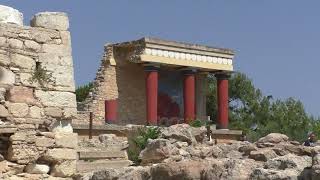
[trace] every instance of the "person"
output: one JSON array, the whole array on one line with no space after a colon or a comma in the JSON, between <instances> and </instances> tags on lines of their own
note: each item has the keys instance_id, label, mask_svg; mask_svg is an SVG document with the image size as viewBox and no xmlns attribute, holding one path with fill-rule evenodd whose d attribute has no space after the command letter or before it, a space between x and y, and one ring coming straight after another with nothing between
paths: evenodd
<instances>
[{"instance_id":1,"label":"person","mask_svg":"<svg viewBox=\"0 0 320 180\"><path fill-rule=\"evenodd\" d=\"M311 133L310 133L308 138L304 143L303 145L306 146L315 146L316 141L317 143L316 136L313 132Z\"/></svg>"}]
</instances>

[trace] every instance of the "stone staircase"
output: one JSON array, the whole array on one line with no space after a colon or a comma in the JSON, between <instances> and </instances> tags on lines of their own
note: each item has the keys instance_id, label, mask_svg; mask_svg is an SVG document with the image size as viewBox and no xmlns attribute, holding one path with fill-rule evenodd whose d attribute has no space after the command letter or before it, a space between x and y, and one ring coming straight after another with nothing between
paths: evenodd
<instances>
[{"instance_id":1,"label":"stone staircase","mask_svg":"<svg viewBox=\"0 0 320 180\"><path fill-rule=\"evenodd\" d=\"M127 147L126 138L122 137L118 137L112 134L105 135L104 133L103 138L88 140L86 141L90 141L90 143L86 142L79 146L78 152L77 171L79 173L84 173L92 171L101 170L111 168L120 168L129 166L133 164L132 161L128 160L128 156L126 150ZM88 146L92 146L94 145L97 147L85 147ZM103 139L102 141L101 143L101 139Z\"/></svg>"}]
</instances>

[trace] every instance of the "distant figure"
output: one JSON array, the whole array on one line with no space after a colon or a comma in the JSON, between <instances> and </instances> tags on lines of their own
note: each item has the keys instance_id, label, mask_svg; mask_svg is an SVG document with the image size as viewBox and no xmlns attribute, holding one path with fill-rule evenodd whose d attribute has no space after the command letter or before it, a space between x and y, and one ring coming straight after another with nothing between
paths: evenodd
<instances>
[{"instance_id":1,"label":"distant figure","mask_svg":"<svg viewBox=\"0 0 320 180\"><path fill-rule=\"evenodd\" d=\"M316 141L317 143L316 136L314 133L310 133L308 139L302 144L305 146L315 146Z\"/></svg>"}]
</instances>

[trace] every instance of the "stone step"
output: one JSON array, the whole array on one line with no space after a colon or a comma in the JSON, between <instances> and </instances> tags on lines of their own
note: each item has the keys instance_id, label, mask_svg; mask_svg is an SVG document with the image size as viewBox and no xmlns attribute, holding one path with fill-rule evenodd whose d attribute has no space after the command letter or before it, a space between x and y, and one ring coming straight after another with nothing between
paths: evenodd
<instances>
[{"instance_id":1,"label":"stone step","mask_svg":"<svg viewBox=\"0 0 320 180\"><path fill-rule=\"evenodd\" d=\"M124 159L128 159L126 151L116 150L97 150L95 151L80 151L78 152L80 161L81 160L96 159L113 159L115 158L120 159L118 158Z\"/></svg>"},{"instance_id":2,"label":"stone step","mask_svg":"<svg viewBox=\"0 0 320 180\"><path fill-rule=\"evenodd\" d=\"M127 167L133 164L132 161L128 160L111 160L109 161L91 161L93 162L85 161L78 161L77 164L77 172L82 173L93 171L101 170L105 169L114 168L118 168Z\"/></svg>"}]
</instances>

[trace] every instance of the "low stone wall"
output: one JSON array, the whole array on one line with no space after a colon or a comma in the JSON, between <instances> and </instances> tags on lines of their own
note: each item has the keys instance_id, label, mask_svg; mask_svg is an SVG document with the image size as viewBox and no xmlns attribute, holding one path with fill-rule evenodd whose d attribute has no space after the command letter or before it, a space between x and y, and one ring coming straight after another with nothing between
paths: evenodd
<instances>
[{"instance_id":1,"label":"low stone wall","mask_svg":"<svg viewBox=\"0 0 320 180\"><path fill-rule=\"evenodd\" d=\"M55 12L49 12L39 13L34 16L31 21L31 26L23 26L22 22L22 14L18 11L8 7L0 5L0 143L5 144L8 148L1 148L0 157L0 179L6 179L17 175L26 179L32 179L28 174L41 174L32 178L45 179L52 176L63 177L70 177L75 173L77 154L75 149L77 146L77 134L73 133L71 122L76 116L77 112L76 106L75 85L73 71L73 64L71 50L71 42L68 17L65 13Z\"/></svg>"}]
</instances>

